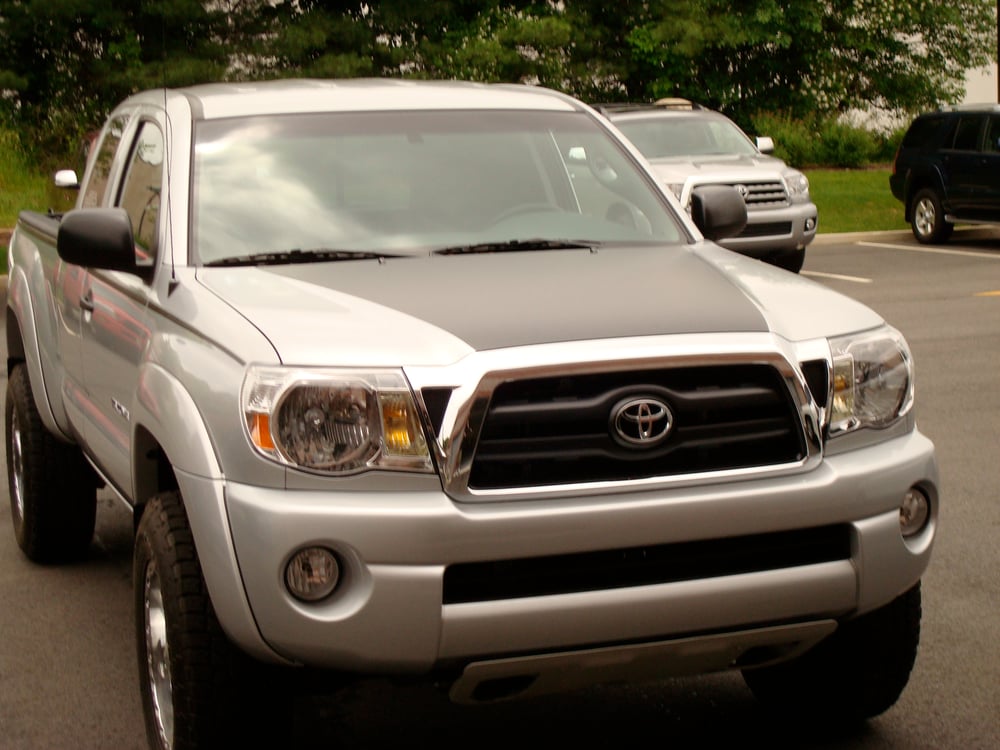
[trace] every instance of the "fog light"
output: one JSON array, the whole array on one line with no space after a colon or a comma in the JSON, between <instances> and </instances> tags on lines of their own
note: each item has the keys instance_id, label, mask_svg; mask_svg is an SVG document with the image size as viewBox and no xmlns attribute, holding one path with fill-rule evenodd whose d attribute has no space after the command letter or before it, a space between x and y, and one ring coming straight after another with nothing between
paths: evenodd
<instances>
[{"instance_id":1,"label":"fog light","mask_svg":"<svg viewBox=\"0 0 1000 750\"><path fill-rule=\"evenodd\" d=\"M910 537L922 531L926 524L929 517L930 507L929 499L922 491L916 488L911 488L904 495L900 508L900 526L903 537Z\"/></svg>"},{"instance_id":2,"label":"fog light","mask_svg":"<svg viewBox=\"0 0 1000 750\"><path fill-rule=\"evenodd\" d=\"M287 564L285 575L286 586L293 596L304 601L313 602L323 599L332 593L339 581L339 565L333 551L320 547L308 547L297 552Z\"/></svg>"},{"instance_id":3,"label":"fog light","mask_svg":"<svg viewBox=\"0 0 1000 750\"><path fill-rule=\"evenodd\" d=\"M805 225L805 230L810 231L814 230L816 226L816 220L814 217L806 218Z\"/></svg>"}]
</instances>

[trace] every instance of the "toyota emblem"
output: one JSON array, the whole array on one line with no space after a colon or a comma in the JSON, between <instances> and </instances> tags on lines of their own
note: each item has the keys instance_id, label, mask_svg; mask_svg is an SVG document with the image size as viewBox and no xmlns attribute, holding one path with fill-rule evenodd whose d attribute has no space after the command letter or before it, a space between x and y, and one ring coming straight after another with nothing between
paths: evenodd
<instances>
[{"instance_id":1,"label":"toyota emblem","mask_svg":"<svg viewBox=\"0 0 1000 750\"><path fill-rule=\"evenodd\" d=\"M734 186L739 195L743 198L744 202L748 198L750 191L747 185L742 184L738 184Z\"/></svg>"},{"instance_id":2,"label":"toyota emblem","mask_svg":"<svg viewBox=\"0 0 1000 750\"><path fill-rule=\"evenodd\" d=\"M665 441L673 426L673 415L668 405L660 399L652 396L639 396L622 400L612 408L610 423L612 437L621 445L634 448L652 448Z\"/></svg>"}]
</instances>

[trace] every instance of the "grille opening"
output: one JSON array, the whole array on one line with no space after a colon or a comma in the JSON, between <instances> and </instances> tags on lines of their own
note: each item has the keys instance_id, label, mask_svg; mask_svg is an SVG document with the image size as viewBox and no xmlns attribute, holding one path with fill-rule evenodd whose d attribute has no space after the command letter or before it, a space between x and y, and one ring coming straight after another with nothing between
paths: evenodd
<instances>
[{"instance_id":1,"label":"grille opening","mask_svg":"<svg viewBox=\"0 0 1000 750\"><path fill-rule=\"evenodd\" d=\"M454 389L450 387L428 387L420 390L422 397L436 435L440 435L445 412L452 393Z\"/></svg>"},{"instance_id":2,"label":"grille opening","mask_svg":"<svg viewBox=\"0 0 1000 750\"><path fill-rule=\"evenodd\" d=\"M723 365L593 374L523 380L501 384L494 393L478 441L468 484L473 489L537 486L596 481L617 481L780 464L803 460L806 450L802 429L790 393L778 372L769 365ZM667 439L650 449L629 449L614 439L610 422L614 405L629 395L653 395L669 405L673 424Z\"/></svg>"},{"instance_id":3,"label":"grille opening","mask_svg":"<svg viewBox=\"0 0 1000 750\"><path fill-rule=\"evenodd\" d=\"M477 702L491 702L510 698L528 689L538 678L538 674L530 674L498 678L483 681L476 686L472 693L473 700Z\"/></svg>"},{"instance_id":4,"label":"grille opening","mask_svg":"<svg viewBox=\"0 0 1000 750\"><path fill-rule=\"evenodd\" d=\"M811 393L818 406L823 407L827 405L829 390L829 369L825 360L813 360L801 363L804 378Z\"/></svg>"},{"instance_id":5,"label":"grille opening","mask_svg":"<svg viewBox=\"0 0 1000 750\"><path fill-rule=\"evenodd\" d=\"M793 230L792 222L776 222L772 223L749 224L735 237L740 238L783 236L791 235Z\"/></svg>"},{"instance_id":6,"label":"grille opening","mask_svg":"<svg viewBox=\"0 0 1000 750\"><path fill-rule=\"evenodd\" d=\"M676 582L767 571L848 559L851 553L851 531L847 525L835 525L809 529L709 540L510 560L454 564L447 567L444 576L443 604L466 603L551 595Z\"/></svg>"}]
</instances>

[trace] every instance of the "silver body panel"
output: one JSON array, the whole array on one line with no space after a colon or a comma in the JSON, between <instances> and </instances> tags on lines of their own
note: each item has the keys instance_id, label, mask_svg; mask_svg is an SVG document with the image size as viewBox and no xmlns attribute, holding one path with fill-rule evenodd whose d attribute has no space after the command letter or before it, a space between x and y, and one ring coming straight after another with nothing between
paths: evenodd
<instances>
[{"instance_id":1,"label":"silver body panel","mask_svg":"<svg viewBox=\"0 0 1000 750\"><path fill-rule=\"evenodd\" d=\"M937 476L929 441L911 434L868 451L864 463L840 455L808 474L674 489L489 504L459 504L440 491L327 493L278 491L239 485L229 486L227 506L246 587L262 635L282 656L307 663L354 669L427 671L440 661L465 661L483 655L531 653L619 641L656 640L703 631L737 630L764 623L843 617L872 609L892 598L884 584L904 590L919 579L929 561L931 529L919 545L905 544L898 534L898 497L916 475L933 485ZM841 522L851 523L854 551L850 560L705 580L488 602L442 605L442 577L448 564L719 538ZM319 606L302 606L284 591L280 575L290 550L307 543L326 544L348 561L348 584L339 595Z\"/></svg>"}]
</instances>

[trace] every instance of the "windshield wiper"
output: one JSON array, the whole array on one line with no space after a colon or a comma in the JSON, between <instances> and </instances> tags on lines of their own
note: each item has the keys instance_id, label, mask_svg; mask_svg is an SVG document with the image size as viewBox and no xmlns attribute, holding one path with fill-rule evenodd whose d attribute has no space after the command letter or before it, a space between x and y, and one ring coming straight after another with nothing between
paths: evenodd
<instances>
[{"instance_id":1,"label":"windshield wiper","mask_svg":"<svg viewBox=\"0 0 1000 750\"><path fill-rule=\"evenodd\" d=\"M238 266L273 265L318 262L333 262L351 260L379 260L391 257L401 257L395 255L365 251L324 248L306 250L296 249L285 251L270 251L223 258L205 263L206 266Z\"/></svg>"},{"instance_id":2,"label":"windshield wiper","mask_svg":"<svg viewBox=\"0 0 1000 750\"><path fill-rule=\"evenodd\" d=\"M571 240L526 239L501 242L488 242L440 248L433 251L434 254L443 255L452 255L486 253L515 252L545 250L585 249L594 250L599 247L601 243L593 241Z\"/></svg>"}]
</instances>

